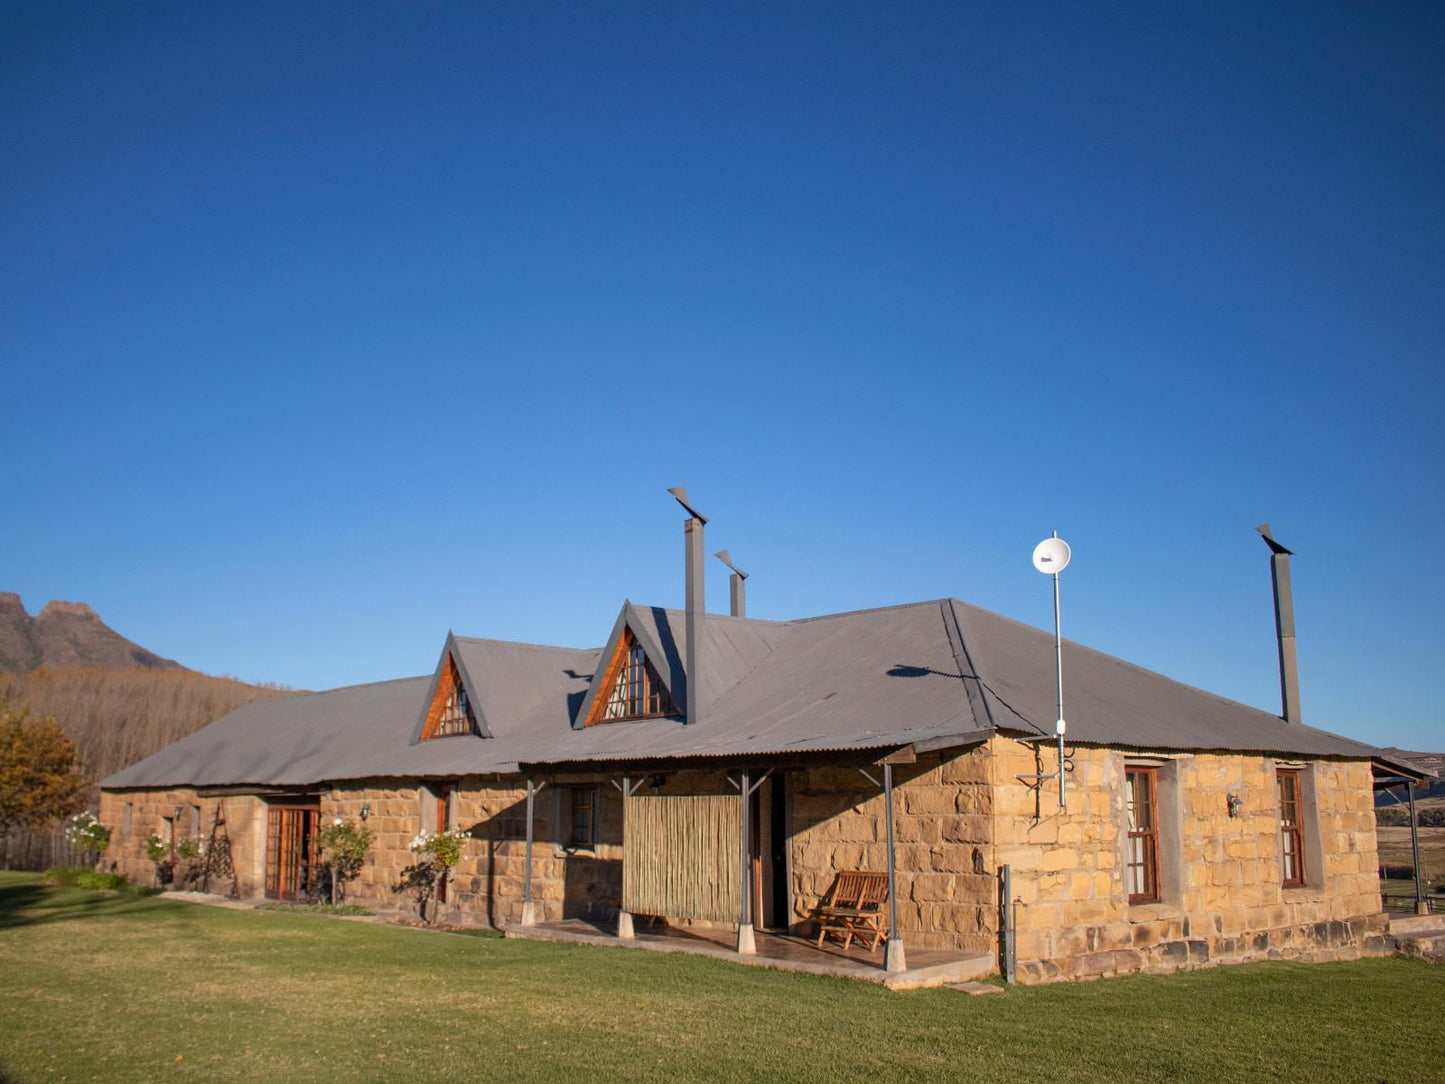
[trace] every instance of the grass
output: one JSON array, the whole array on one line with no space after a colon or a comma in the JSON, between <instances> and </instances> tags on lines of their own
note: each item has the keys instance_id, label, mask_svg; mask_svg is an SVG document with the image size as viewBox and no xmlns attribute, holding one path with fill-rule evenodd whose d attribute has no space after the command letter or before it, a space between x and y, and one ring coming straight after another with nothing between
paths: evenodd
<instances>
[{"instance_id":1,"label":"grass","mask_svg":"<svg viewBox=\"0 0 1445 1084\"><path fill-rule=\"evenodd\" d=\"M1179 975L1008 990L1004 995L973 998L946 989L897 994L863 983L740 967L704 958L585 946L460 937L384 925L318 921L314 916L240 911L42 886L35 875L0 873L0 1080L150 1080L173 1075L211 1081L449 1079L809 1080L1144 1081L1439 1081L1445 1074L1438 1008L1445 1003L1445 968L1397 958L1326 965L1260 964Z\"/></svg>"},{"instance_id":2,"label":"grass","mask_svg":"<svg viewBox=\"0 0 1445 1084\"><path fill-rule=\"evenodd\" d=\"M260 905L257 910L307 914L320 914L342 916L371 916L374 912L360 904L350 903L330 904L326 903L304 904L275 901L270 901Z\"/></svg>"}]
</instances>

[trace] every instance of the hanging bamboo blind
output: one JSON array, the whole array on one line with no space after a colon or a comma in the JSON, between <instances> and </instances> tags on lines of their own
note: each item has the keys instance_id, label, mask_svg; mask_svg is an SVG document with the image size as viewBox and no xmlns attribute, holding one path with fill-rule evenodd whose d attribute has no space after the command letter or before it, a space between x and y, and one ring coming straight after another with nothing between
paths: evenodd
<instances>
[{"instance_id":1,"label":"hanging bamboo blind","mask_svg":"<svg viewBox=\"0 0 1445 1084\"><path fill-rule=\"evenodd\" d=\"M624 828L623 908L632 913L728 922L737 922L740 905L741 800L735 795L640 795L627 799Z\"/></svg>"}]
</instances>

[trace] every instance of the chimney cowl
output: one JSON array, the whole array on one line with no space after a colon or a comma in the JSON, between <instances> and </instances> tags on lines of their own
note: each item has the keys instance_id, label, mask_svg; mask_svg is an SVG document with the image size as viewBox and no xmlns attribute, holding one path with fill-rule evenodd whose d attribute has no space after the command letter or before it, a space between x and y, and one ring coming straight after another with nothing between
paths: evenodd
<instances>
[{"instance_id":1,"label":"chimney cowl","mask_svg":"<svg viewBox=\"0 0 1445 1084\"><path fill-rule=\"evenodd\" d=\"M1274 600L1280 672L1282 704L1281 716L1289 723L1302 723L1295 631L1289 560L1293 553L1273 538L1268 522L1256 528L1271 551L1271 572Z\"/></svg>"}]
</instances>

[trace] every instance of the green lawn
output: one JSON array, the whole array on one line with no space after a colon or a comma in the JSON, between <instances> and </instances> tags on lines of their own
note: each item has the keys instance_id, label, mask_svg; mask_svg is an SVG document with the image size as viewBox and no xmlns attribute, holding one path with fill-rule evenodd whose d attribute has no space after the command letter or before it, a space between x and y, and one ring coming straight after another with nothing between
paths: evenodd
<instances>
[{"instance_id":1,"label":"green lawn","mask_svg":"<svg viewBox=\"0 0 1445 1084\"><path fill-rule=\"evenodd\" d=\"M1036 988L977 998L946 990L896 994L862 983L733 966L715 960L626 950L454 936L304 914L240 911L42 886L35 875L0 872L0 1081L83 1080L133 1081L187 1076L207 1080L705 1079L1063 1081L1437 1081L1445 1079L1445 968L1396 959L1313 966L1280 963Z\"/></svg>"}]
</instances>

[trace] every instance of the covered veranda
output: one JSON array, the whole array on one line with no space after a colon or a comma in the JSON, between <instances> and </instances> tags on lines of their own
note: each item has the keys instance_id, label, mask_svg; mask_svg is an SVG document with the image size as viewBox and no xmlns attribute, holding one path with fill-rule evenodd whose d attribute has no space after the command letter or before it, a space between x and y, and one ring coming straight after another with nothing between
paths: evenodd
<instances>
[{"instance_id":1,"label":"covered veranda","mask_svg":"<svg viewBox=\"0 0 1445 1084\"><path fill-rule=\"evenodd\" d=\"M548 915L533 894L535 800L549 784L565 784L569 774L587 772L595 779L599 764L583 762L519 765L527 780L525 888L521 921L508 927L508 936L627 945L655 950L692 952L785 969L857 978L903 987L965 981L994 969L992 953L904 946L898 920L898 874L895 859L894 808L895 765L907 776L919 759L915 746L901 746L858 754L751 758L745 763L698 758L638 761L607 765L608 780L621 797L623 812L621 905L605 921ZM873 921L879 940L816 944L809 936L808 904L765 905L764 880L781 881L789 893L794 870L766 862L768 851L788 850L791 810L776 805L789 793L782 780L789 771L823 768L846 772L882 800L873 859L879 880L886 874L887 894ZM710 777L711 786L667 786L668 774ZM768 806L758 791L776 784L774 803L778 818L768 839Z\"/></svg>"}]
</instances>

